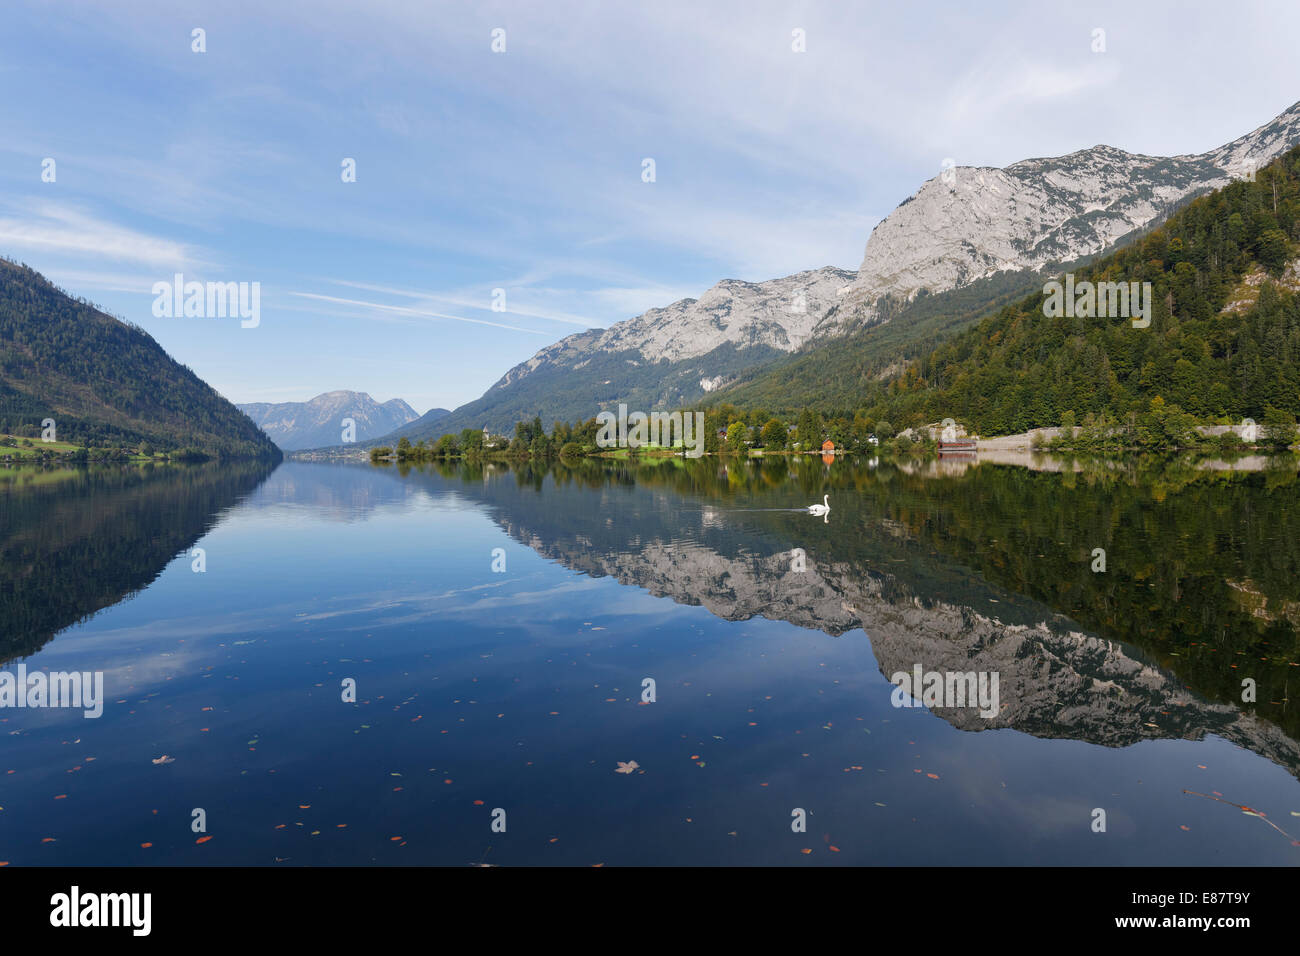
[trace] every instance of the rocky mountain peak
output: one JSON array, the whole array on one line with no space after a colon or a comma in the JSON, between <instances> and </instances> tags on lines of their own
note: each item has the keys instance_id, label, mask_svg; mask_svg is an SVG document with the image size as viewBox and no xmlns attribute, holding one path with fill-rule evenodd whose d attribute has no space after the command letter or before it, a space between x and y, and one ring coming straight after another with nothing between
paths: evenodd
<instances>
[{"instance_id":1,"label":"rocky mountain peak","mask_svg":"<svg viewBox=\"0 0 1300 956\"><path fill-rule=\"evenodd\" d=\"M910 301L922 288L934 295L1007 270L1036 270L1100 253L1135 231L1155 224L1184 199L1224 186L1234 177L1246 176L1300 140L1300 106L1299 102L1271 122L1223 146L1203 154L1159 157L1136 154L1105 144L1055 157L1027 159L1001 169L956 166L939 173L877 225L869 238L851 296L854 302L869 308L884 295Z\"/></svg>"},{"instance_id":2,"label":"rocky mountain peak","mask_svg":"<svg viewBox=\"0 0 1300 956\"><path fill-rule=\"evenodd\" d=\"M336 390L323 393L305 402L265 403L247 403L236 406L252 419L282 450L291 451L338 444L343 434L344 419L350 419L355 430L355 441L362 441L385 434L420 417L405 401L399 398L380 404L367 393L344 390Z\"/></svg>"}]
</instances>

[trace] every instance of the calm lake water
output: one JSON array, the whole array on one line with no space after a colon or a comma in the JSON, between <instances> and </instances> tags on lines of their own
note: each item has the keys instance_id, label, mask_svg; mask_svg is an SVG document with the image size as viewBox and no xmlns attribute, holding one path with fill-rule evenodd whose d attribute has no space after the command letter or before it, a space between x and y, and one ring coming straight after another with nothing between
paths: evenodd
<instances>
[{"instance_id":1,"label":"calm lake water","mask_svg":"<svg viewBox=\"0 0 1300 956\"><path fill-rule=\"evenodd\" d=\"M385 467L309 463L10 472L0 477L0 658L6 671L103 671L106 703L98 720L69 709L0 709L0 860L15 864L430 864L567 865L1300 864L1300 704L1289 706L1289 681L1300 683L1300 513L1294 464L1250 474L1137 465L1049 473L996 464L901 467L867 460L735 462L708 460L647 465ZM890 675L914 669L999 675L997 716L959 707L894 707ZM828 520L797 510L830 495ZM196 807L206 814L206 834L191 829ZM804 810L807 832L792 831L793 811ZM1255 702L1242 702L1245 679L1255 681Z\"/></svg>"}]
</instances>

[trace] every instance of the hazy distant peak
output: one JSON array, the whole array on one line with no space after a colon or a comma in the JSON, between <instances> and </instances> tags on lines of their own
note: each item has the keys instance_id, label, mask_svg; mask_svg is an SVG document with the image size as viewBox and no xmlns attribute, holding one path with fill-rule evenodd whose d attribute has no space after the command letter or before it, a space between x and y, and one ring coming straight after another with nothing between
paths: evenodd
<instances>
[{"instance_id":1,"label":"hazy distant peak","mask_svg":"<svg viewBox=\"0 0 1300 956\"><path fill-rule=\"evenodd\" d=\"M368 393L346 390L335 390L322 393L306 402L262 403L246 403L238 406L284 451L337 445L341 443L347 427L345 420L350 420L357 442L385 434L420 417L404 400L398 398L379 404Z\"/></svg>"}]
</instances>

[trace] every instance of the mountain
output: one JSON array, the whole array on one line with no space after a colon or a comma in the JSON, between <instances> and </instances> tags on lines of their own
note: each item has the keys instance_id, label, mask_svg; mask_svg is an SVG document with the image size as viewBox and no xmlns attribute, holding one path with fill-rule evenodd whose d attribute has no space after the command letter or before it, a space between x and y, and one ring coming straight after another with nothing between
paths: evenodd
<instances>
[{"instance_id":1,"label":"mountain","mask_svg":"<svg viewBox=\"0 0 1300 956\"><path fill-rule=\"evenodd\" d=\"M1156 230L1073 272L1074 287L1103 282L1149 284L1149 327L1134 327L1130 317L1052 314L1043 286L938 342L931 350L882 373L873 369L871 348L854 338L855 348L816 349L779 368L760 372L734 391L718 393L716 399L786 411L789 404L839 411L851 409L898 427L951 418L982 434L1004 434L1063 424L1069 415L1081 424L1103 421L1129 444L1176 445L1195 421L1257 419L1300 412L1300 148L1295 148L1258 170L1253 181L1237 181L1190 202Z\"/></svg>"},{"instance_id":2,"label":"mountain","mask_svg":"<svg viewBox=\"0 0 1300 956\"><path fill-rule=\"evenodd\" d=\"M860 405L863 394L898 376L912 362L931 353L942 342L994 310L1021 299L1040 289L1050 274L1025 270L999 273L934 296L922 289L911 301L881 300L875 320L843 335L811 342L799 351L741 372L734 380L704 399L703 405L730 404L740 408L762 408L775 413L796 413L806 407L840 411Z\"/></svg>"},{"instance_id":3,"label":"mountain","mask_svg":"<svg viewBox=\"0 0 1300 956\"><path fill-rule=\"evenodd\" d=\"M1036 270L1100 253L1168 213L1190 197L1222 187L1264 165L1300 141L1300 102L1268 124L1208 153L1164 158L1134 154L1104 144L1056 158L1025 160L1004 168L954 167L930 180L873 230L849 298L870 305L884 295L909 300L923 288L934 294L1006 271Z\"/></svg>"},{"instance_id":4,"label":"mountain","mask_svg":"<svg viewBox=\"0 0 1300 956\"><path fill-rule=\"evenodd\" d=\"M30 268L0 258L0 432L39 436L43 419L54 418L58 441L132 446L147 442L164 452L190 448L221 457L280 457L280 452L250 419L182 364L177 363L144 330L109 315L84 300L71 297Z\"/></svg>"},{"instance_id":5,"label":"mountain","mask_svg":"<svg viewBox=\"0 0 1300 956\"><path fill-rule=\"evenodd\" d=\"M420 417L404 400L396 399L380 404L367 393L339 390L321 394L305 402L265 403L242 403L237 406L267 433L279 448L288 451L337 445L341 441L345 419L352 419L355 429L355 440L359 442L384 435ZM445 409L433 409L426 416L431 422L450 413Z\"/></svg>"},{"instance_id":6,"label":"mountain","mask_svg":"<svg viewBox=\"0 0 1300 956\"><path fill-rule=\"evenodd\" d=\"M1079 269L1105 252L1132 245L1196 196L1219 189L1266 164L1300 139L1299 103L1271 123L1207 154L1160 159L1134 155L1103 146L1058 159L1025 161L1002 170L956 168L932 180L872 231L857 280L842 304L842 311L856 310L862 321L845 339L813 341L799 353L741 375L733 387L714 394L711 400L784 411L809 406L844 409L870 404L870 396L913 363L924 363L943 340L1006 304L1014 293L1029 295L1055 273Z\"/></svg>"},{"instance_id":7,"label":"mountain","mask_svg":"<svg viewBox=\"0 0 1300 956\"><path fill-rule=\"evenodd\" d=\"M463 429L488 427L495 432L511 433L516 422L539 414L545 422L591 418L605 405L624 401L635 409L688 404L727 382L755 362L771 361L797 348L834 325L834 307L855 276L853 272L829 267L758 283L724 279L697 298L686 298L607 328L570 335L510 370L479 399L460 407L442 420L427 415L400 432L413 441Z\"/></svg>"},{"instance_id":8,"label":"mountain","mask_svg":"<svg viewBox=\"0 0 1300 956\"><path fill-rule=\"evenodd\" d=\"M915 333L933 341L969 325L1013 291L1026 292L1047 273L1129 243L1192 199L1244 177L1300 141L1299 102L1271 122L1223 146L1201 154L1156 158L1102 145L1053 158L1024 160L1002 169L953 166L927 182L872 230L857 273L828 267L763 282L722 281L696 299L685 299L611 326L569 336L508 371L483 396L438 421L421 419L400 431L414 440L471 427L508 432L516 421L540 415L544 421L585 419L620 401L641 410L689 404L780 363L796 351L810 352L849 333L902 320L892 342L905 352L913 345L911 320L923 316L936 321L917 323ZM943 300L943 296L965 288L973 291L959 300ZM911 309L925 295L931 299L918 313ZM860 340L857 345L872 349L877 340Z\"/></svg>"}]
</instances>

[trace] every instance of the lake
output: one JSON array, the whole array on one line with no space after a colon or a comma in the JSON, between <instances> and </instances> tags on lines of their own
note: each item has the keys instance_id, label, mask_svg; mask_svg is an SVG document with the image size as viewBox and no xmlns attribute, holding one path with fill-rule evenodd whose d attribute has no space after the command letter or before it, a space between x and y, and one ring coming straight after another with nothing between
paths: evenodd
<instances>
[{"instance_id":1,"label":"lake","mask_svg":"<svg viewBox=\"0 0 1300 956\"><path fill-rule=\"evenodd\" d=\"M397 466L307 463L9 470L0 479L0 670L103 672L103 716L71 708L0 708L0 861L16 865L1022 865L1294 865L1300 861L1300 707L1289 708L1289 680L1300 682L1300 512L1294 461L1246 472L1153 462L1039 469L988 463L788 459ZM945 697L917 707L890 680L917 672L997 678L995 707ZM801 510L826 496L832 509L824 519Z\"/></svg>"}]
</instances>

